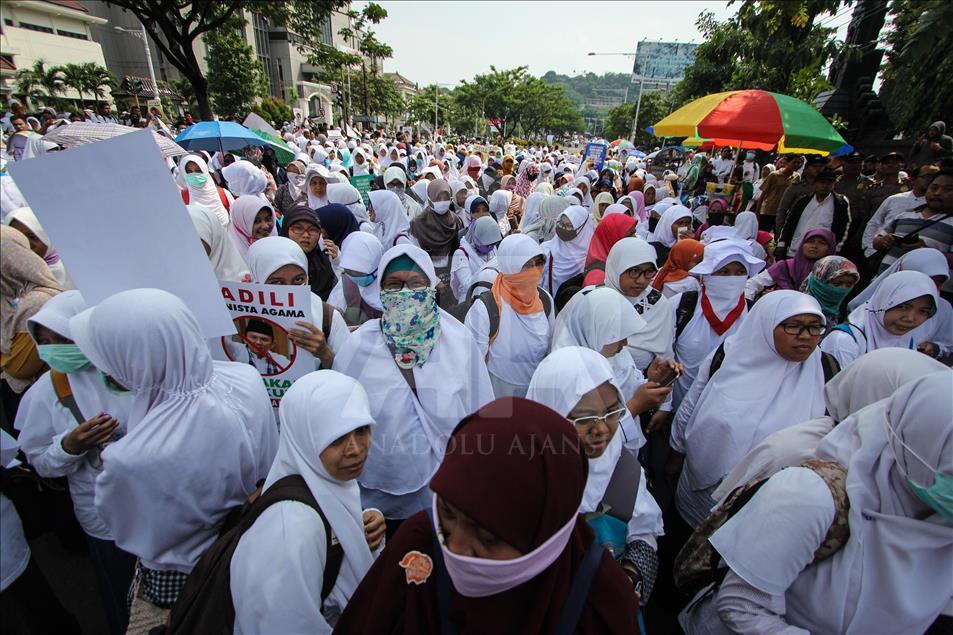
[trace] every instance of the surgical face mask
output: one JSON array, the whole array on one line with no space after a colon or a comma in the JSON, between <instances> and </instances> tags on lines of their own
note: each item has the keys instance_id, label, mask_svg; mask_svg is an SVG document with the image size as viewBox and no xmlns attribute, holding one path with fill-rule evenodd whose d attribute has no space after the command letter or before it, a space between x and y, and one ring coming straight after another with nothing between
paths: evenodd
<instances>
[{"instance_id":1,"label":"surgical face mask","mask_svg":"<svg viewBox=\"0 0 953 635\"><path fill-rule=\"evenodd\" d=\"M292 173L289 172L287 175L289 181L296 187L300 188L304 183L304 175L300 174Z\"/></svg>"},{"instance_id":2,"label":"surgical face mask","mask_svg":"<svg viewBox=\"0 0 953 635\"><path fill-rule=\"evenodd\" d=\"M402 185L386 185L386 189L400 196L404 194L405 190Z\"/></svg>"},{"instance_id":3,"label":"surgical face mask","mask_svg":"<svg viewBox=\"0 0 953 635\"><path fill-rule=\"evenodd\" d=\"M107 391L115 395L127 395L131 393L130 390L122 387L113 379L109 376L101 371L98 374L101 382Z\"/></svg>"},{"instance_id":4,"label":"surgical face mask","mask_svg":"<svg viewBox=\"0 0 953 635\"><path fill-rule=\"evenodd\" d=\"M52 344L48 345L37 345L38 356L52 369L62 373L76 373L90 366L90 362L75 344Z\"/></svg>"},{"instance_id":5,"label":"surgical face mask","mask_svg":"<svg viewBox=\"0 0 953 635\"><path fill-rule=\"evenodd\" d=\"M570 242L577 236L577 232L575 228L568 228L558 224L555 228L555 233L557 237L561 240L565 242Z\"/></svg>"},{"instance_id":6,"label":"surgical face mask","mask_svg":"<svg viewBox=\"0 0 953 635\"><path fill-rule=\"evenodd\" d=\"M903 475L914 494L925 504L948 520L953 520L953 476L940 472L917 454L913 449L903 442L888 422L886 427L893 440L915 459L934 473L934 479L931 485L924 487L914 482L901 464L897 450L891 443L891 447L898 458L896 464L899 470Z\"/></svg>"},{"instance_id":7,"label":"surgical face mask","mask_svg":"<svg viewBox=\"0 0 953 635\"><path fill-rule=\"evenodd\" d=\"M496 246L494 243L489 245L475 245L474 248L480 255L485 255L491 252Z\"/></svg>"},{"instance_id":8,"label":"surgical face mask","mask_svg":"<svg viewBox=\"0 0 953 635\"><path fill-rule=\"evenodd\" d=\"M450 206L450 201L437 201L431 203L434 212L440 215L446 214L449 210Z\"/></svg>"},{"instance_id":9,"label":"surgical face mask","mask_svg":"<svg viewBox=\"0 0 953 635\"><path fill-rule=\"evenodd\" d=\"M376 277L376 272L372 272L361 276L357 276L349 274L346 274L352 281L360 287L366 287L372 284Z\"/></svg>"},{"instance_id":10,"label":"surgical face mask","mask_svg":"<svg viewBox=\"0 0 953 635\"><path fill-rule=\"evenodd\" d=\"M185 182L190 186L197 189L204 187L208 178L204 173L185 173L184 178Z\"/></svg>"},{"instance_id":11,"label":"surgical face mask","mask_svg":"<svg viewBox=\"0 0 953 635\"><path fill-rule=\"evenodd\" d=\"M755 154L753 153L747 153L746 156L746 160L750 161L754 160L755 156Z\"/></svg>"}]
</instances>

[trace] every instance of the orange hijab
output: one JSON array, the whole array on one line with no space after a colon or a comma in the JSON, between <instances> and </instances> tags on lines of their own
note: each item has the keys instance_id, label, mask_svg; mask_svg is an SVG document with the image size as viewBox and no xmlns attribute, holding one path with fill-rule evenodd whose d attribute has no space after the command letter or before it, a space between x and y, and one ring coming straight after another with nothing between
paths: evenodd
<instances>
[{"instance_id":1,"label":"orange hijab","mask_svg":"<svg viewBox=\"0 0 953 635\"><path fill-rule=\"evenodd\" d=\"M658 273L652 285L654 289L661 291L665 282L673 282L684 279L690 275L688 270L695 259L703 256L704 248L703 244L693 239L683 239L676 242L670 251L667 260Z\"/></svg>"},{"instance_id":2,"label":"orange hijab","mask_svg":"<svg viewBox=\"0 0 953 635\"><path fill-rule=\"evenodd\" d=\"M513 310L520 314L530 314L542 312L544 308L537 289L542 273L542 267L535 267L512 274L499 274L493 284L492 289L493 296L498 305L502 306L503 301L510 305Z\"/></svg>"}]
</instances>

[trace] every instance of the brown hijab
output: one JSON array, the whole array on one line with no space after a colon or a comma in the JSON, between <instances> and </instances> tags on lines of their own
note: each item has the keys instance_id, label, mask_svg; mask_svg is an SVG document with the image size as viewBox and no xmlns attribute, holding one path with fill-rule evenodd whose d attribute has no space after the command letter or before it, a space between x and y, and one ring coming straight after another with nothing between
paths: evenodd
<instances>
[{"instance_id":1,"label":"brown hijab","mask_svg":"<svg viewBox=\"0 0 953 635\"><path fill-rule=\"evenodd\" d=\"M31 250L28 239L21 233L12 227L1 225L0 230L0 302L0 318L2 318L2 340L0 340L0 353L9 354L12 340L17 332L27 332L27 322L48 300L62 291L45 261Z\"/></svg>"},{"instance_id":2,"label":"brown hijab","mask_svg":"<svg viewBox=\"0 0 953 635\"><path fill-rule=\"evenodd\" d=\"M450 212L438 214L432 209L432 203L429 202L423 212L414 218L410 224L411 233L417 240L421 248L432 256L445 256L454 252L459 245L459 233L463 228L463 222L458 215ZM428 184L427 195L429 201L434 201L437 196L444 192L450 195L451 191L449 183L444 179L435 179Z\"/></svg>"}]
</instances>

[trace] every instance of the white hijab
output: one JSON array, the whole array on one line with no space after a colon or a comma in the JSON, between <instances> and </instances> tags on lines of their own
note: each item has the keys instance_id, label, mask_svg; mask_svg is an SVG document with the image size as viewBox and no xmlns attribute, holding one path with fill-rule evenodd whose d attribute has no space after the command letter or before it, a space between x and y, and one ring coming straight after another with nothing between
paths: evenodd
<instances>
[{"instance_id":1,"label":"white hijab","mask_svg":"<svg viewBox=\"0 0 953 635\"><path fill-rule=\"evenodd\" d=\"M527 227L538 217L540 208L543 201L546 197L544 193L537 191L533 191L526 199L524 205L524 213L520 225L521 230Z\"/></svg>"},{"instance_id":2,"label":"white hijab","mask_svg":"<svg viewBox=\"0 0 953 635\"><path fill-rule=\"evenodd\" d=\"M206 163L200 156L193 154L187 154L180 162L176 174L176 181L181 188L189 190L189 204L204 206L213 212L222 225L227 225L229 221L229 213L222 203L218 189ZM193 163L198 166L206 178L205 184L200 188L194 188L185 180L186 168L189 163Z\"/></svg>"},{"instance_id":3,"label":"white hijab","mask_svg":"<svg viewBox=\"0 0 953 635\"><path fill-rule=\"evenodd\" d=\"M311 190L310 184L313 179L317 178L322 179L326 184L331 183L330 174L324 166L313 163L308 165L305 174L305 182L304 187L307 197L308 205L313 211L328 204L327 191L324 197L320 198L314 195Z\"/></svg>"},{"instance_id":4,"label":"white hijab","mask_svg":"<svg viewBox=\"0 0 953 635\"><path fill-rule=\"evenodd\" d=\"M366 154L361 148L355 148L352 153L352 160L351 171L354 176L360 176L369 174L369 162ZM358 163L356 160L359 155L364 159L363 163Z\"/></svg>"},{"instance_id":5,"label":"white hijab","mask_svg":"<svg viewBox=\"0 0 953 635\"><path fill-rule=\"evenodd\" d=\"M248 365L212 361L206 340L193 314L177 296L154 288L121 292L70 319L70 335L87 358L99 369L133 392L127 435L102 451L103 471L96 481L95 504L119 547L139 556L147 567L188 572L217 536L218 527L228 510L242 504L264 476L274 456L277 436L271 405L258 373Z\"/></svg>"},{"instance_id":6,"label":"white hijab","mask_svg":"<svg viewBox=\"0 0 953 635\"><path fill-rule=\"evenodd\" d=\"M375 277L372 283L365 287L359 287L361 298L371 307L378 310L382 309L380 301L380 284L381 272L377 269L384 250L379 240L372 234L365 232L353 232L342 241L340 267L344 270L348 270L370 274L374 273Z\"/></svg>"},{"instance_id":7,"label":"white hijab","mask_svg":"<svg viewBox=\"0 0 953 635\"><path fill-rule=\"evenodd\" d=\"M261 194L239 196L231 205L231 213L232 221L229 226L228 232L239 253L243 258L247 258L248 247L255 241L253 234L253 227L256 216L263 207L270 210L272 218L272 225L271 236L277 236L277 222L272 204Z\"/></svg>"},{"instance_id":8,"label":"white hijab","mask_svg":"<svg viewBox=\"0 0 953 635\"><path fill-rule=\"evenodd\" d=\"M863 290L853 299L849 303L850 311L854 310L870 299L887 277L898 271L918 271L928 276L944 276L948 278L951 272L945 256L937 249L927 247L913 250L894 261L889 268L879 275Z\"/></svg>"},{"instance_id":9,"label":"white hijab","mask_svg":"<svg viewBox=\"0 0 953 635\"><path fill-rule=\"evenodd\" d=\"M238 160L222 169L222 174L225 178L229 188L235 196L254 195L263 193L268 183L267 178L261 168L246 160Z\"/></svg>"},{"instance_id":10,"label":"white hijab","mask_svg":"<svg viewBox=\"0 0 953 635\"><path fill-rule=\"evenodd\" d=\"M668 207L661 215L660 219L652 236L652 241L660 243L666 247L672 247L677 240L677 236L674 235L671 228L672 224L684 218L692 218L692 212L685 206L679 204Z\"/></svg>"},{"instance_id":11,"label":"white hijab","mask_svg":"<svg viewBox=\"0 0 953 635\"><path fill-rule=\"evenodd\" d=\"M701 279L705 294L709 301L715 314L722 319L737 306L743 294L747 280L761 271L765 265L764 261L754 256L747 242L731 239L726 239L705 246L703 260L688 272ZM715 276L714 273L732 262L739 262L746 267L746 276Z\"/></svg>"},{"instance_id":12,"label":"white hijab","mask_svg":"<svg viewBox=\"0 0 953 635\"><path fill-rule=\"evenodd\" d=\"M641 316L645 323L629 340L629 345L635 348L659 355L671 350L674 334L670 305L667 298L660 296L653 305L647 299L654 290L651 285L647 285L645 290L637 297L624 296L634 307ZM606 261L605 285L622 294L619 278L626 270L648 263L655 265L657 257L654 247L641 238L627 237L617 242L611 249Z\"/></svg>"},{"instance_id":13,"label":"white hijab","mask_svg":"<svg viewBox=\"0 0 953 635\"><path fill-rule=\"evenodd\" d=\"M756 239L759 227L757 215L753 212L746 211L740 213L735 217L734 228L737 235L740 239L751 241Z\"/></svg>"},{"instance_id":14,"label":"white hijab","mask_svg":"<svg viewBox=\"0 0 953 635\"><path fill-rule=\"evenodd\" d=\"M369 199L375 213L375 221L373 231L373 235L377 237L386 250L393 246L400 235L408 236L410 232L410 227L405 210L399 198L395 193L385 189L369 191Z\"/></svg>"},{"instance_id":15,"label":"white hijab","mask_svg":"<svg viewBox=\"0 0 953 635\"><path fill-rule=\"evenodd\" d=\"M820 350L816 348L805 362L790 362L781 357L775 348L773 331L780 323L793 316L804 314L816 315L824 321L824 315L815 298L796 291L780 290L762 297L755 305L736 333L724 341L725 358L720 368L709 380L696 403L686 425L686 469L690 485L696 492L716 484L758 443L774 431L823 415L825 407L822 392L824 381Z\"/></svg>"},{"instance_id":16,"label":"white hijab","mask_svg":"<svg viewBox=\"0 0 953 635\"><path fill-rule=\"evenodd\" d=\"M329 204L339 204L343 205L349 209L359 223L369 222L369 217L361 195L357 188L346 182L328 184L327 190L327 197Z\"/></svg>"},{"instance_id":17,"label":"white hijab","mask_svg":"<svg viewBox=\"0 0 953 635\"><path fill-rule=\"evenodd\" d=\"M351 597L373 561L364 533L360 492L357 480L339 481L327 472L319 455L337 439L361 427L375 425L366 393L357 381L333 370L320 370L308 374L296 380L282 398L278 413L281 429L276 456L264 484L264 490L287 475L302 475L313 496L318 502L345 554L336 584L347 598ZM258 549L282 549L281 539L257 545ZM280 575L275 581L280 583Z\"/></svg>"},{"instance_id":18,"label":"white hijab","mask_svg":"<svg viewBox=\"0 0 953 635\"><path fill-rule=\"evenodd\" d=\"M187 208L194 227L201 241L210 247L208 258L218 280L234 282L246 281L248 273L248 267L238 250L234 241L226 234L226 230L212 215L212 211L202 206L190 204Z\"/></svg>"},{"instance_id":19,"label":"white hijab","mask_svg":"<svg viewBox=\"0 0 953 635\"><path fill-rule=\"evenodd\" d=\"M594 231L592 219L587 209L579 205L574 205L565 209L559 216L565 216L576 230L576 236L570 241L564 241L555 237L545 243L544 248L548 254L550 263L544 271L543 278L544 285L551 294L555 294L561 284L568 279L582 272L584 268L586 257ZM549 283L549 269L550 265L552 273L551 287Z\"/></svg>"},{"instance_id":20,"label":"white hijab","mask_svg":"<svg viewBox=\"0 0 953 635\"><path fill-rule=\"evenodd\" d=\"M919 271L898 271L886 277L879 285L868 301L851 312L847 322L862 329L863 333L855 333L858 342L864 353L884 347L912 348L915 344L911 332L904 335L893 335L886 328L883 321L886 311L902 303L927 295L931 297L936 308L938 304L938 294L936 286L932 279Z\"/></svg>"}]
</instances>

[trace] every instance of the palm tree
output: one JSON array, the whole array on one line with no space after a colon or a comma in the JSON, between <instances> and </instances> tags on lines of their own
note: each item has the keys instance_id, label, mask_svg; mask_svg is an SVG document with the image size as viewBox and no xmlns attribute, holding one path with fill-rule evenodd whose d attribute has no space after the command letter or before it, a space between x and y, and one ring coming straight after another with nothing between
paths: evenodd
<instances>
[{"instance_id":1,"label":"palm tree","mask_svg":"<svg viewBox=\"0 0 953 635\"><path fill-rule=\"evenodd\" d=\"M84 98L83 93L88 82L86 69L80 64L69 63L56 69L60 71L63 82L66 87L74 89L78 93L80 102L80 108L84 107Z\"/></svg>"},{"instance_id":2,"label":"palm tree","mask_svg":"<svg viewBox=\"0 0 953 635\"><path fill-rule=\"evenodd\" d=\"M58 105L59 100L58 95L63 92L64 82L59 67L47 68L43 59L35 61L32 67L18 71L16 78L18 88L27 98L44 98L49 99L54 107Z\"/></svg>"},{"instance_id":3,"label":"palm tree","mask_svg":"<svg viewBox=\"0 0 953 635\"><path fill-rule=\"evenodd\" d=\"M84 86L87 92L93 93L96 103L97 112L100 104L100 99L106 96L106 89L112 89L116 84L115 77L105 68L93 62L89 62L81 65L85 72L86 82Z\"/></svg>"}]
</instances>

